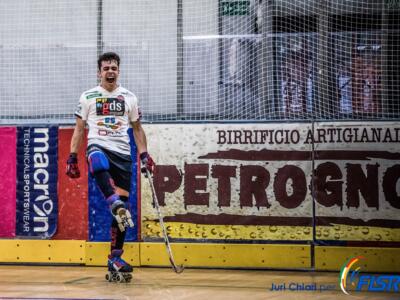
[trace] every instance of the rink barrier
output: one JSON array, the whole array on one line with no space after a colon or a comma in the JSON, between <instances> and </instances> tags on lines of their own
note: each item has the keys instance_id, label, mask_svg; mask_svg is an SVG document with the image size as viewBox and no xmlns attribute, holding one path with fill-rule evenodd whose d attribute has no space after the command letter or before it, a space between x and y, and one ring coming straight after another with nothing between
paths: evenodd
<instances>
[{"instance_id":1,"label":"rink barrier","mask_svg":"<svg viewBox=\"0 0 400 300\"><path fill-rule=\"evenodd\" d=\"M335 271L340 270L344 263L348 261L351 258L361 256L365 258L359 262L363 271L382 272L393 272L397 273L400 272L400 248L389 248L367 247L353 247L345 246L347 247L325 246L315 246L315 269L323 271Z\"/></svg>"},{"instance_id":2,"label":"rink barrier","mask_svg":"<svg viewBox=\"0 0 400 300\"><path fill-rule=\"evenodd\" d=\"M225 268L264 269L282 269L328 271L339 271L345 262L351 257L364 256L361 266L364 272L375 272L398 273L400 269L400 248L368 247L315 246L313 250L309 244L227 244L197 243L172 243L173 254L177 264L182 264L186 267ZM74 264L90 266L106 266L110 246L109 242L89 242L81 240L0 240L0 263L15 264ZM141 266L152 267L170 267L164 243L147 242L133 243L125 243L123 258L135 267ZM314 255L314 268L312 264L312 255Z\"/></svg>"},{"instance_id":3,"label":"rink barrier","mask_svg":"<svg viewBox=\"0 0 400 300\"><path fill-rule=\"evenodd\" d=\"M86 259L85 264L88 266L105 266L107 262L107 257L110 251L110 242L86 242ZM140 243L128 243L130 242L126 243L125 242L123 258L130 264L134 266L140 266Z\"/></svg>"},{"instance_id":4,"label":"rink barrier","mask_svg":"<svg viewBox=\"0 0 400 300\"><path fill-rule=\"evenodd\" d=\"M301 245L263 244L229 244L207 243L176 243L172 245L172 249L175 260L178 265L182 264L188 267L234 268L277 268L302 269L311 267L310 246L305 244ZM169 266L169 260L163 243L141 243L141 253L140 257L142 266Z\"/></svg>"},{"instance_id":5,"label":"rink barrier","mask_svg":"<svg viewBox=\"0 0 400 300\"><path fill-rule=\"evenodd\" d=\"M51 264L85 264L85 241L79 240L0 240L0 262L5 263L28 263Z\"/></svg>"}]
</instances>

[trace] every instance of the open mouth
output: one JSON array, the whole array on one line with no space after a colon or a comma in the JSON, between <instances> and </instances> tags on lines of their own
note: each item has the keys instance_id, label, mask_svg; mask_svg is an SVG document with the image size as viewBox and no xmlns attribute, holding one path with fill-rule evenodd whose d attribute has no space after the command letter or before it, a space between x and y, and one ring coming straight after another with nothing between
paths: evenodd
<instances>
[{"instance_id":1,"label":"open mouth","mask_svg":"<svg viewBox=\"0 0 400 300\"><path fill-rule=\"evenodd\" d=\"M106 81L109 83L114 83L115 79L114 77L106 77Z\"/></svg>"}]
</instances>

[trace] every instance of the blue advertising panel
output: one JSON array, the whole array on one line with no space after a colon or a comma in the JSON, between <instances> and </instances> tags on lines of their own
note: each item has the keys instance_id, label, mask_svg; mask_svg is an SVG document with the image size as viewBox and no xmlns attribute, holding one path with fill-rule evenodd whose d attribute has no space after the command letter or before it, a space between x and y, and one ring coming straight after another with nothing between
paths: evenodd
<instances>
[{"instance_id":1,"label":"blue advertising panel","mask_svg":"<svg viewBox=\"0 0 400 300\"><path fill-rule=\"evenodd\" d=\"M89 222L89 241L110 241L111 237L111 228L112 216L108 205L96 183L94 178L89 173L88 180L89 216L88 218ZM136 161L137 151L132 132L132 128L128 130L130 140L132 161L133 159L132 168L131 188L129 198L129 208L132 215L132 219L135 225L133 228L127 228L127 232L125 241L138 241L138 229L137 194L137 159Z\"/></svg>"},{"instance_id":2,"label":"blue advertising panel","mask_svg":"<svg viewBox=\"0 0 400 300\"><path fill-rule=\"evenodd\" d=\"M47 127L36 126L38 127L18 127L17 132L17 179L16 206L16 235L19 236L49 238L56 232L57 226L58 204L57 194L58 162L58 127L55 126Z\"/></svg>"}]
</instances>

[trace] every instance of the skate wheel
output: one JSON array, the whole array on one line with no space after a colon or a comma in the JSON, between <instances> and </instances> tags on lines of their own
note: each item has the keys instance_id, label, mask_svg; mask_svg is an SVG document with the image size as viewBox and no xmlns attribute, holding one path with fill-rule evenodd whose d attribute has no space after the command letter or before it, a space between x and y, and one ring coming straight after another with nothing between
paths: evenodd
<instances>
[{"instance_id":1,"label":"skate wheel","mask_svg":"<svg viewBox=\"0 0 400 300\"><path fill-rule=\"evenodd\" d=\"M122 277L118 274L116 274L115 278L117 282L122 282Z\"/></svg>"},{"instance_id":2,"label":"skate wheel","mask_svg":"<svg viewBox=\"0 0 400 300\"><path fill-rule=\"evenodd\" d=\"M131 281L132 277L133 277L131 273L127 273L123 275L125 280L125 282L129 283Z\"/></svg>"},{"instance_id":3,"label":"skate wheel","mask_svg":"<svg viewBox=\"0 0 400 300\"><path fill-rule=\"evenodd\" d=\"M106 274L105 277L106 280L110 282L111 280L111 278L109 274Z\"/></svg>"}]
</instances>

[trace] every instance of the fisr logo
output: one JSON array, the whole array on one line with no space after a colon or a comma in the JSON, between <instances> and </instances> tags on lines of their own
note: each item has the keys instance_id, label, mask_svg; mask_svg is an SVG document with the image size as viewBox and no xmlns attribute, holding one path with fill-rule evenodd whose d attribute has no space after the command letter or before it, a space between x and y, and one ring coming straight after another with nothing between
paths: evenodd
<instances>
[{"instance_id":1,"label":"fisr logo","mask_svg":"<svg viewBox=\"0 0 400 300\"><path fill-rule=\"evenodd\" d=\"M347 282L349 281L356 291L362 291L364 290L376 292L399 292L400 286L400 275L373 275L365 274L367 275L360 274L361 267L358 267L351 271L352 268L356 263L365 258L361 256L357 256L350 259L344 264L341 270L339 278L339 284L342 290L345 294L349 295Z\"/></svg>"}]
</instances>

